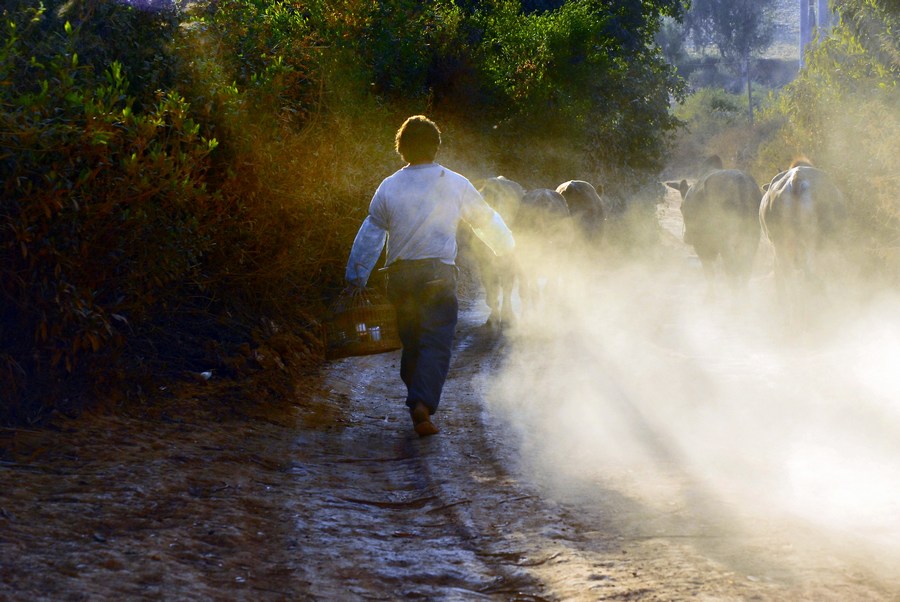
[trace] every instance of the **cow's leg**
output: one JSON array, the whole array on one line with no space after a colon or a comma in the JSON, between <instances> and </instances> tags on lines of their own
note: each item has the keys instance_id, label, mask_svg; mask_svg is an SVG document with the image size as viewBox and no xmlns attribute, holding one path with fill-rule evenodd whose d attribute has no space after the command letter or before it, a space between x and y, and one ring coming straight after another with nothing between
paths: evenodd
<instances>
[{"instance_id":1,"label":"cow's leg","mask_svg":"<svg viewBox=\"0 0 900 602\"><path fill-rule=\"evenodd\" d=\"M778 303L782 308L786 308L787 300L787 280L790 269L787 250L779 247L774 247L774 264L773 268L774 274L776 294L776 299Z\"/></svg>"},{"instance_id":2,"label":"cow's leg","mask_svg":"<svg viewBox=\"0 0 900 602\"><path fill-rule=\"evenodd\" d=\"M536 300L536 287L533 274L522 274L519 280L519 288L522 307L522 315L530 317L533 313Z\"/></svg>"},{"instance_id":3,"label":"cow's leg","mask_svg":"<svg viewBox=\"0 0 900 602\"><path fill-rule=\"evenodd\" d=\"M499 285L501 299L499 301L501 309L500 317L501 323L504 327L514 326L516 322L516 316L512 301L513 292L516 280L516 276L513 265L506 265L499 275Z\"/></svg>"},{"instance_id":4,"label":"cow's leg","mask_svg":"<svg viewBox=\"0 0 900 602\"><path fill-rule=\"evenodd\" d=\"M775 278L777 299L782 313L787 331L793 335L802 330L804 317L806 291L805 278L799 255L801 251L796 244L790 243L776 249L775 258Z\"/></svg>"},{"instance_id":5,"label":"cow's leg","mask_svg":"<svg viewBox=\"0 0 900 602\"><path fill-rule=\"evenodd\" d=\"M694 247L700 261L706 282L706 296L707 300L711 300L715 298L716 262L718 255L716 251L703 244L695 243Z\"/></svg>"},{"instance_id":6,"label":"cow's leg","mask_svg":"<svg viewBox=\"0 0 900 602\"><path fill-rule=\"evenodd\" d=\"M484 291L485 302L491 312L483 326L487 328L495 328L499 321L500 313L498 298L499 294L497 279L498 279L497 267L495 265L495 256L480 240L477 245L473 245L475 263L479 280Z\"/></svg>"},{"instance_id":7,"label":"cow's leg","mask_svg":"<svg viewBox=\"0 0 900 602\"><path fill-rule=\"evenodd\" d=\"M485 269L484 273L483 284L485 290L486 302L490 310L490 314L486 323L491 329L499 328L501 321L501 301L500 297L502 293L498 278L493 269Z\"/></svg>"},{"instance_id":8,"label":"cow's leg","mask_svg":"<svg viewBox=\"0 0 900 602\"><path fill-rule=\"evenodd\" d=\"M715 278L716 274L715 265L715 259L706 258L700 261L702 266L706 283L706 291L705 295L707 300L714 300L716 296L715 285Z\"/></svg>"},{"instance_id":9,"label":"cow's leg","mask_svg":"<svg viewBox=\"0 0 900 602\"><path fill-rule=\"evenodd\" d=\"M805 282L810 295L821 296L825 295L825 283L820 274L828 274L832 276L831 271L823 271L823 264L828 265L823 260L822 254L818 249L814 252L808 249L804 249L803 260L803 273Z\"/></svg>"},{"instance_id":10,"label":"cow's leg","mask_svg":"<svg viewBox=\"0 0 900 602\"><path fill-rule=\"evenodd\" d=\"M735 293L745 288L748 282L752 268L752 258L746 249L737 248L730 250L722 255L723 267L730 289Z\"/></svg>"}]
</instances>

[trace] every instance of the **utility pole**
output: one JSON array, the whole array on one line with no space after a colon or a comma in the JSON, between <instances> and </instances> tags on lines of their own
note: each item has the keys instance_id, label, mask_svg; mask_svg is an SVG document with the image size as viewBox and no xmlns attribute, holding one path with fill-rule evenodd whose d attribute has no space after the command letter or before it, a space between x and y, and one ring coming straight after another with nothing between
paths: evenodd
<instances>
[{"instance_id":1,"label":"utility pole","mask_svg":"<svg viewBox=\"0 0 900 602\"><path fill-rule=\"evenodd\" d=\"M819 35L820 39L829 33L832 23L832 12L829 6L829 0L818 0L818 8L817 15Z\"/></svg>"},{"instance_id":2,"label":"utility pole","mask_svg":"<svg viewBox=\"0 0 900 602\"><path fill-rule=\"evenodd\" d=\"M816 34L821 41L830 31L833 13L829 5L829 0L800 0L800 42L799 52L800 68L804 66L806 48Z\"/></svg>"},{"instance_id":3,"label":"utility pole","mask_svg":"<svg viewBox=\"0 0 900 602\"><path fill-rule=\"evenodd\" d=\"M815 11L813 3L816 0L799 0L800 18L799 56L800 68L805 65L805 50L812 38L812 30L815 24Z\"/></svg>"},{"instance_id":4,"label":"utility pole","mask_svg":"<svg viewBox=\"0 0 900 602\"><path fill-rule=\"evenodd\" d=\"M748 53L745 62L745 69L747 84L748 107L749 117L749 124L752 129L754 122L754 111L752 101L751 67L751 59Z\"/></svg>"}]
</instances>

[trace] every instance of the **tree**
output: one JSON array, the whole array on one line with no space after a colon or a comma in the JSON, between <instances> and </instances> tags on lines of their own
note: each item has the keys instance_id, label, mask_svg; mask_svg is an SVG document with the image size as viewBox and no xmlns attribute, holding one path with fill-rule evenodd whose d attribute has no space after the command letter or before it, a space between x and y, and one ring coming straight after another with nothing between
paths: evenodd
<instances>
[{"instance_id":1,"label":"tree","mask_svg":"<svg viewBox=\"0 0 900 602\"><path fill-rule=\"evenodd\" d=\"M751 77L751 55L758 50L768 47L772 40L774 29L774 16L775 0L694 0L686 19L686 23L696 44L700 46L714 45L725 60L743 73L746 78L747 86L749 119L752 124L753 118Z\"/></svg>"},{"instance_id":2,"label":"tree","mask_svg":"<svg viewBox=\"0 0 900 602\"><path fill-rule=\"evenodd\" d=\"M687 56L685 35L686 31L684 24L670 17L666 17L661 20L660 27L654 39L666 60L671 64L676 65L684 61Z\"/></svg>"},{"instance_id":3,"label":"tree","mask_svg":"<svg viewBox=\"0 0 900 602\"><path fill-rule=\"evenodd\" d=\"M565 127L567 143L585 149L592 163L602 166L615 165L617 175L634 168L654 175L660 170L668 133L678 126L669 112L670 98L680 96L683 84L653 41L663 18L682 19L686 0L527 0L440 0L428 3L399 0L376 2L317 0L323 19L322 36L327 46L346 50L368 91L387 101L429 101L433 111L463 114L475 124L504 124L503 135L533 134L538 127L559 136ZM618 178L627 186L636 179L629 173Z\"/></svg>"},{"instance_id":4,"label":"tree","mask_svg":"<svg viewBox=\"0 0 900 602\"><path fill-rule=\"evenodd\" d=\"M897 251L900 238L900 199L896 192L897 175L900 171L900 156L897 152L897 141L900 137L900 40L896 33L900 27L900 0L838 0L832 4L839 16L831 35L821 38L809 48L804 66L795 80L782 89L761 115L769 135L758 149L755 172L771 174L781 170L787 161L801 153L832 174L847 197L848 220L857 227L856 234L858 270L895 287L900 283L900 255Z\"/></svg>"},{"instance_id":5,"label":"tree","mask_svg":"<svg viewBox=\"0 0 900 602\"><path fill-rule=\"evenodd\" d=\"M896 33L900 27L900 0L835 0L834 5L841 16L841 22L854 37L873 57L874 61L886 69L891 70L895 77L900 68L900 42Z\"/></svg>"}]
</instances>

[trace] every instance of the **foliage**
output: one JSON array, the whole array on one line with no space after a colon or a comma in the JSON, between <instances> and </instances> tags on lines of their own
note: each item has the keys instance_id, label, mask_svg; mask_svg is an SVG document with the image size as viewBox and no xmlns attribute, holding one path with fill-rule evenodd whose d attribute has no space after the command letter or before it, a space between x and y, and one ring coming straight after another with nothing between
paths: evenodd
<instances>
[{"instance_id":1,"label":"foliage","mask_svg":"<svg viewBox=\"0 0 900 602\"><path fill-rule=\"evenodd\" d=\"M340 49L348 50L355 60L354 70L358 73L360 81L371 87L373 91L390 99L413 99L427 97L437 87L436 93L449 82L441 81L445 74L439 67L454 65L463 69L467 61L468 48L464 41L468 33L462 26L463 13L454 2L445 0L431 3L422 3L410 0L390 0L383 2L365 2L357 0L311 2L313 15L328 43Z\"/></svg>"},{"instance_id":2,"label":"foliage","mask_svg":"<svg viewBox=\"0 0 900 602\"><path fill-rule=\"evenodd\" d=\"M6 85L0 87L0 177L4 185L0 219L0 292L2 300L0 367L9 412L15 413L26 396L44 396L49 404L60 402L56 385L63 375L94 370L111 361L123 344L123 334L167 297L173 284L190 277L212 240L202 224L210 199L202 178L216 140L204 138L197 123L190 118L184 100L175 93L158 93L153 104L145 97L143 113L138 111L121 63L114 62L101 74L79 60L79 30L68 22L46 40L45 11L37 9L3 20L7 40L0 50L0 72Z\"/></svg>"},{"instance_id":3,"label":"foliage","mask_svg":"<svg viewBox=\"0 0 900 602\"><path fill-rule=\"evenodd\" d=\"M670 95L680 95L680 84L652 41L663 16L681 17L684 6L676 0L638 3L580 0L526 10L520 2L506 0L458 4L448 0L425 4L403 0L369 3L346 0L339 3L324 3L318 14L327 31L334 31L328 41L362 59L357 68L376 93L388 99L421 99L442 114L465 114L467 120L480 119L486 126L499 124L513 137L560 134L593 158L594 168L615 180L606 183L612 190L631 181L635 174L660 168L665 146L665 134L677 127L667 110Z\"/></svg>"},{"instance_id":4,"label":"foliage","mask_svg":"<svg viewBox=\"0 0 900 602\"><path fill-rule=\"evenodd\" d=\"M136 10L127 4L100 0L45 0L41 3L30 0L10 0L4 3L3 17L5 29L7 21L18 22L19 28L5 41L10 44L14 37L19 49L33 49L39 54L62 49L78 55L80 65L97 66L100 72L115 61L125 66L129 76L125 93L134 99L136 109L141 109L145 102L151 105L155 103L155 91L173 88L180 66L168 52L168 48L177 31L179 20L178 12L171 8L152 12ZM27 80L32 76L27 65L21 63L9 74ZM63 34L67 23L72 34Z\"/></svg>"},{"instance_id":5,"label":"foliage","mask_svg":"<svg viewBox=\"0 0 900 602\"><path fill-rule=\"evenodd\" d=\"M717 132L734 126L741 121L743 114L743 99L740 95L730 94L721 89L713 88L702 88L687 97L683 103L676 107L675 113L687 126L701 145Z\"/></svg>"},{"instance_id":6,"label":"foliage","mask_svg":"<svg viewBox=\"0 0 900 602\"><path fill-rule=\"evenodd\" d=\"M0 168L5 193L0 210L0 385L5 391L0 420L37 420L54 409L73 410L101 387L111 394L141 367L171 373L212 368L220 375L239 375L262 357L295 357L263 341L294 340L308 353L316 344L311 315L339 285L347 251L377 182L398 165L391 143L394 130L412 111L434 113L445 131L445 158L474 175L492 175L498 168L543 186L578 177L600 182L619 199L651 177L661 164L667 134L678 123L667 112L670 95L680 95L679 82L652 41L662 16L681 17L682 1L467 2L224 0L207 5L172 3L167 10L141 11L130 4L97 0L47 0L44 6L23 0L5 6L0 54Z\"/></svg>"},{"instance_id":7,"label":"foliage","mask_svg":"<svg viewBox=\"0 0 900 602\"><path fill-rule=\"evenodd\" d=\"M612 197L625 197L641 186L647 175L659 170L666 145L666 134L674 130L678 122L667 111L670 95L681 95L681 85L652 42L662 14L680 14L675 3L663 6L646 3L642 7L623 3L572 2L551 13L523 15L509 9L484 16L485 43L481 47L486 56L480 63L486 78L508 112L505 116L509 127L517 134L527 132L555 133L566 139L569 145L582 149Z\"/></svg>"},{"instance_id":8,"label":"foliage","mask_svg":"<svg viewBox=\"0 0 900 602\"><path fill-rule=\"evenodd\" d=\"M316 48L320 41L308 22L309 16L298 3L278 0L220 0L213 11L199 14L181 52L190 54L189 61L197 94L193 101L199 106L213 101L206 117L211 120L221 120L220 127L244 113L300 126L305 123L319 98Z\"/></svg>"},{"instance_id":9,"label":"foliage","mask_svg":"<svg viewBox=\"0 0 900 602\"><path fill-rule=\"evenodd\" d=\"M900 25L900 0L837 0L835 4L841 15L844 31L869 52L876 56L872 66L878 68L893 69L895 74L900 65L900 41L898 41L897 32Z\"/></svg>"},{"instance_id":10,"label":"foliage","mask_svg":"<svg viewBox=\"0 0 900 602\"><path fill-rule=\"evenodd\" d=\"M665 17L662 21L654 40L665 58L670 64L678 66L686 61L688 57L686 47L686 31L684 24L670 17Z\"/></svg>"},{"instance_id":11,"label":"foliage","mask_svg":"<svg viewBox=\"0 0 900 602\"><path fill-rule=\"evenodd\" d=\"M301 291L309 293L319 282L302 274L317 271L307 263L308 254L326 250L313 244L300 248L296 243L305 241L307 232L315 239L330 227L324 215L314 215L315 203L303 204L299 176L315 151L309 145L308 126L320 115L323 96L319 52L321 41L309 25L309 15L298 3L257 0L222 0L211 13L200 13L180 42L180 50L190 71L183 88L198 116L218 134L220 147L212 160L220 220L217 227L215 248L205 255L205 267L216 283L218 300L239 299L263 314L273 309L266 302L282 307L294 302ZM283 291L283 295L259 295L259 291L274 287Z\"/></svg>"},{"instance_id":12,"label":"foliage","mask_svg":"<svg viewBox=\"0 0 900 602\"><path fill-rule=\"evenodd\" d=\"M796 155L805 154L816 164L834 174L850 203L852 215L860 230L859 242L865 253L864 267L895 281L900 270L900 207L896 196L897 176L900 171L900 156L897 152L897 142L900 138L900 64L896 61L898 41L883 34L896 29L898 16L889 9L891 2L845 0L838 4L842 22L831 37L824 39L807 56L807 65L797 80L785 89L764 117L767 122L776 126L774 135L759 149L758 169L774 175Z\"/></svg>"},{"instance_id":13,"label":"foliage","mask_svg":"<svg viewBox=\"0 0 900 602\"><path fill-rule=\"evenodd\" d=\"M752 82L750 57L755 52L769 46L774 36L774 16L775 0L694 0L686 21L687 29L691 32L696 44L703 46L710 43L715 45L725 62L731 66L736 72L743 73L747 88L749 120L752 125L754 110L752 99Z\"/></svg>"},{"instance_id":14,"label":"foliage","mask_svg":"<svg viewBox=\"0 0 900 602\"><path fill-rule=\"evenodd\" d=\"M752 137L745 113L746 100L743 96L729 93L717 87L702 87L687 96L684 100L673 107L674 114L685 125L674 137L673 150L668 154L667 167L683 175L691 174L700 167L703 158L713 154L720 156L727 167L748 168L746 155L756 149L750 147Z\"/></svg>"},{"instance_id":15,"label":"foliage","mask_svg":"<svg viewBox=\"0 0 900 602\"><path fill-rule=\"evenodd\" d=\"M774 15L775 0L694 0L685 21L688 30L697 46L715 45L722 57L736 63L745 62L752 53L770 45L774 31Z\"/></svg>"}]
</instances>

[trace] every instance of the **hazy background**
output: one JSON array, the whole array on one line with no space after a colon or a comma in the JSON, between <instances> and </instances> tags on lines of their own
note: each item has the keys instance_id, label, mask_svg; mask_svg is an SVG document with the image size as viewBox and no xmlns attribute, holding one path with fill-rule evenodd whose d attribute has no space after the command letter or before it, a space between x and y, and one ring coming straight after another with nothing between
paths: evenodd
<instances>
[{"instance_id":1,"label":"hazy background","mask_svg":"<svg viewBox=\"0 0 900 602\"><path fill-rule=\"evenodd\" d=\"M698 262L674 239L666 251L612 267L596 260L580 263L580 253L547 254L561 280L548 284L540 311L528 312L510 336L509 352L489 395L489 405L509 423L521 446L523 467L558 496L584 502L624 494L652 516L673 512L672 521L648 523L644 535L714 536L716 529L775 532L792 528L833 543L840 554L859 553L886 561L883 571L895 572L888 559L900 550L900 301L895 294L871 293L829 299L821 308L822 318L800 328L786 324L775 302L767 245L761 245L756 273L746 290L733 295L721 286L715 299L709 299Z\"/></svg>"}]
</instances>

